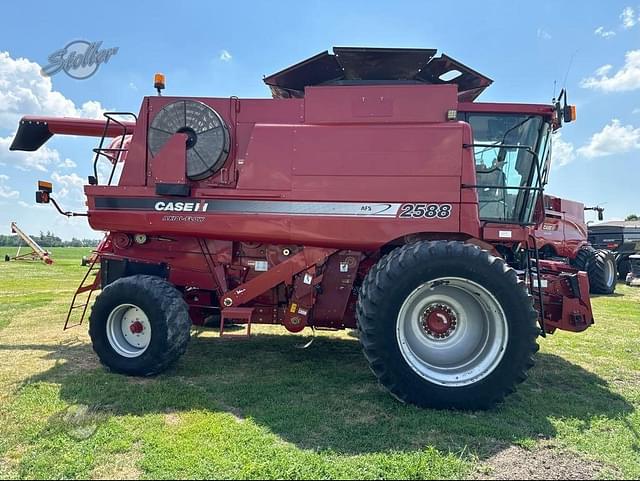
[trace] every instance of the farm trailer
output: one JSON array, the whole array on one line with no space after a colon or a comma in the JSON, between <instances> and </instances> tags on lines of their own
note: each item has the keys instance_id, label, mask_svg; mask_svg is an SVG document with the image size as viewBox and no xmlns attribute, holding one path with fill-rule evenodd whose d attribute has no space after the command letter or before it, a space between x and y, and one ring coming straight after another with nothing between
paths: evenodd
<instances>
[{"instance_id":1,"label":"farm trailer","mask_svg":"<svg viewBox=\"0 0 640 481\"><path fill-rule=\"evenodd\" d=\"M627 273L625 281L627 285L636 287L640 287L640 254L634 254L629 256L629 272Z\"/></svg>"},{"instance_id":2,"label":"farm trailer","mask_svg":"<svg viewBox=\"0 0 640 481\"><path fill-rule=\"evenodd\" d=\"M631 256L640 254L640 221L610 221L589 226L589 240L595 247L608 249L614 252L616 259L619 276L620 280L625 280L627 276L631 271Z\"/></svg>"},{"instance_id":3,"label":"farm trailer","mask_svg":"<svg viewBox=\"0 0 640 481\"><path fill-rule=\"evenodd\" d=\"M358 328L362 349L375 376L397 399L424 407L478 409L493 407L525 379L538 347L536 339L558 329L581 332L593 324L587 275L563 263L539 259L534 230L543 220L542 192L549 173L551 133L575 118L575 109L559 100L552 105L480 103L475 100L493 81L433 49L334 48L265 78L273 99L163 97L164 77L156 75L157 96L145 97L138 115L106 114L106 121L23 117L11 149L36 150L54 134L102 136L94 158L94 172L84 189L92 228L110 233L97 255L99 274L78 291L102 290L91 310L89 332L98 358L113 371L142 377L162 372L186 351L191 324L219 321L221 335L226 321L247 324L280 324L289 330ZM106 162L111 172L99 178L99 162ZM38 202L51 200L38 191Z\"/></svg>"}]
</instances>

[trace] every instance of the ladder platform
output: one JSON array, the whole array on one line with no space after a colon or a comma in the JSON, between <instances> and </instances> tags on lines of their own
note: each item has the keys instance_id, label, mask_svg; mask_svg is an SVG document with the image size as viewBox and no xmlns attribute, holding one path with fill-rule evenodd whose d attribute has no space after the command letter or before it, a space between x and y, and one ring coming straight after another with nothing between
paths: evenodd
<instances>
[{"instance_id":1,"label":"ladder platform","mask_svg":"<svg viewBox=\"0 0 640 481\"><path fill-rule=\"evenodd\" d=\"M243 307L229 307L221 310L220 323L220 330L219 328L220 337L232 338L249 338L251 335L251 319L255 308ZM247 328L244 334L224 334L225 320L245 321Z\"/></svg>"}]
</instances>

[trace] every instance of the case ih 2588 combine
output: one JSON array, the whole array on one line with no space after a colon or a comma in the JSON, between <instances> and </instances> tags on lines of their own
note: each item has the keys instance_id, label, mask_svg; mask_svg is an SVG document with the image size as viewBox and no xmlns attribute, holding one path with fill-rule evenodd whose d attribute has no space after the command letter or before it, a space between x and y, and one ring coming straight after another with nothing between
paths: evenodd
<instances>
[{"instance_id":1,"label":"case ih 2588 combine","mask_svg":"<svg viewBox=\"0 0 640 481\"><path fill-rule=\"evenodd\" d=\"M616 258L612 251L606 249L598 249L591 244L588 235L588 227L585 220L584 211L589 210L597 211L599 220L603 219L603 207L586 207L581 203L548 195L544 195L546 213L544 222L536 232L536 242L542 258L559 260L569 263L579 269L588 273L591 291L595 294L612 294L615 290L617 278L617 269Z\"/></svg>"},{"instance_id":2,"label":"case ih 2588 combine","mask_svg":"<svg viewBox=\"0 0 640 481\"><path fill-rule=\"evenodd\" d=\"M536 337L561 329L581 332L593 324L587 275L559 262L539 259L533 233L544 217L542 194L549 170L550 134L575 116L573 107L565 105L495 104L474 101L492 80L443 55L427 49L336 48L265 78L274 99L146 97L134 122L110 113L105 121L24 117L11 148L35 151L53 134L103 136L95 160L123 165L117 185L95 173L85 186L90 226L111 233L98 251L100 273L94 286L102 289L90 313L90 335L100 360L115 372L147 376L163 371L186 351L191 326L212 318L248 324L281 324L294 333L308 327L336 329L357 327L364 353L378 380L399 400L432 407L489 408L523 382L537 348ZM46 184L36 195L41 203L52 199ZM116 139L106 148L105 137ZM155 87L164 88L161 76Z\"/></svg>"}]
</instances>

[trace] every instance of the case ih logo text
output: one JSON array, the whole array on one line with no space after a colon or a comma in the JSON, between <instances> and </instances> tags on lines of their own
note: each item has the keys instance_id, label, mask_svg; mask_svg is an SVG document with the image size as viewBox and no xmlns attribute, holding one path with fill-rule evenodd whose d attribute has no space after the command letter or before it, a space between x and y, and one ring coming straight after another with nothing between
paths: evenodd
<instances>
[{"instance_id":1,"label":"case ih logo text","mask_svg":"<svg viewBox=\"0 0 640 481\"><path fill-rule=\"evenodd\" d=\"M198 203L190 202L157 202L155 205L155 211L164 211L187 212L206 212L208 207L207 203L202 204Z\"/></svg>"},{"instance_id":2,"label":"case ih logo text","mask_svg":"<svg viewBox=\"0 0 640 481\"><path fill-rule=\"evenodd\" d=\"M101 49L102 41L96 42L90 42L82 40L77 40L70 43L62 49L53 52L48 58L49 64L41 69L41 73L46 76L53 76L62 70L72 78L80 80L89 78L96 73L101 64L105 63L118 52L119 47L115 47L106 49Z\"/></svg>"}]
</instances>

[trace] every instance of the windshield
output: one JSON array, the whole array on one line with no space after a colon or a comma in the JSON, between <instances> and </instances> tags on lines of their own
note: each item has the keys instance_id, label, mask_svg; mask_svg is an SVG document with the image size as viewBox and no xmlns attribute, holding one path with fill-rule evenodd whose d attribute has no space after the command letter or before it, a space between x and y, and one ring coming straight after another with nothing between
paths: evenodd
<instances>
[{"instance_id":1,"label":"windshield","mask_svg":"<svg viewBox=\"0 0 640 481\"><path fill-rule=\"evenodd\" d=\"M533 115L468 113L467 120L472 127L478 191L480 219L490 221L527 224L531 222L538 192L529 188L539 186L537 157L531 151L544 158L548 136L548 125L541 116Z\"/></svg>"}]
</instances>

